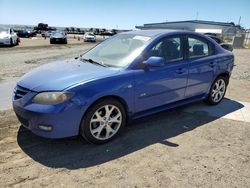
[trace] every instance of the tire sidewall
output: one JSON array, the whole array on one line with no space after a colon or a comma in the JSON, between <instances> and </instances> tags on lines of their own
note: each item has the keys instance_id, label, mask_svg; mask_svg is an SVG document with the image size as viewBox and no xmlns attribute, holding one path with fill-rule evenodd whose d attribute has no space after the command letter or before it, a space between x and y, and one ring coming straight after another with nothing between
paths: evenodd
<instances>
[{"instance_id":1,"label":"tire sidewall","mask_svg":"<svg viewBox=\"0 0 250 188\"><path fill-rule=\"evenodd\" d=\"M10 46L14 46L13 41L12 37L11 39L10 37Z\"/></svg>"},{"instance_id":2,"label":"tire sidewall","mask_svg":"<svg viewBox=\"0 0 250 188\"><path fill-rule=\"evenodd\" d=\"M88 142L96 144L103 144L108 142L112 140L119 135L123 128L124 128L126 121L126 112L122 104L118 101L114 99L104 99L94 104L88 109L83 118L81 124L80 129L80 133ZM91 133L90 128L90 121L93 115L97 110L106 105L113 105L117 107L120 111L122 115L122 122L119 129L115 134L115 135L110 138L106 140L99 140L94 137Z\"/></svg>"}]
</instances>

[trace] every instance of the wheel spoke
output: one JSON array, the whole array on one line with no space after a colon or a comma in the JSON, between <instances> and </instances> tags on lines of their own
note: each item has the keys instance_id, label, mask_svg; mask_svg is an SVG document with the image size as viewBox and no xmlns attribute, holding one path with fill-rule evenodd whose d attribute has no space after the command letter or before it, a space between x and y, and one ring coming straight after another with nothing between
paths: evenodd
<instances>
[{"instance_id":1,"label":"wheel spoke","mask_svg":"<svg viewBox=\"0 0 250 188\"><path fill-rule=\"evenodd\" d=\"M91 131L93 135L94 133L94 136L97 132L97 135L95 136L99 137L104 127L104 125L99 125L99 126Z\"/></svg>"},{"instance_id":2,"label":"wheel spoke","mask_svg":"<svg viewBox=\"0 0 250 188\"><path fill-rule=\"evenodd\" d=\"M212 90L212 97L214 97L216 93L216 91L214 90Z\"/></svg>"},{"instance_id":3,"label":"wheel spoke","mask_svg":"<svg viewBox=\"0 0 250 188\"><path fill-rule=\"evenodd\" d=\"M96 113L95 111L94 118L96 115L96 117L94 120L92 117L91 122L91 123L98 122L103 122L103 116L102 118L98 111Z\"/></svg>"},{"instance_id":4,"label":"wheel spoke","mask_svg":"<svg viewBox=\"0 0 250 188\"><path fill-rule=\"evenodd\" d=\"M106 133L105 137L108 138L116 131L110 127L112 126L107 125L105 129L106 129Z\"/></svg>"},{"instance_id":5,"label":"wheel spoke","mask_svg":"<svg viewBox=\"0 0 250 188\"><path fill-rule=\"evenodd\" d=\"M110 119L110 122L115 123L121 123L122 119L121 121L121 113L119 112L118 114Z\"/></svg>"},{"instance_id":6,"label":"wheel spoke","mask_svg":"<svg viewBox=\"0 0 250 188\"><path fill-rule=\"evenodd\" d=\"M105 108L105 116L106 118L110 118L110 116L112 113L115 107L113 106L106 105ZM110 107L111 107L111 108L110 109Z\"/></svg>"},{"instance_id":7,"label":"wheel spoke","mask_svg":"<svg viewBox=\"0 0 250 188\"><path fill-rule=\"evenodd\" d=\"M215 84L215 89L216 91L219 87L219 83L217 81Z\"/></svg>"}]
</instances>

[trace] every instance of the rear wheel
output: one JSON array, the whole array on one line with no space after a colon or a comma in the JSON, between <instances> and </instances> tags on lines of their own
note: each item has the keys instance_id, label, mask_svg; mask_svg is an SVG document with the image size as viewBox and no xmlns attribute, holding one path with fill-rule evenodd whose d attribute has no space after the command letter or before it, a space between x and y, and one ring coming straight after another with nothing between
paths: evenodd
<instances>
[{"instance_id":1,"label":"rear wheel","mask_svg":"<svg viewBox=\"0 0 250 188\"><path fill-rule=\"evenodd\" d=\"M207 103L213 105L215 105L221 102L222 98L223 99L226 92L227 86L227 79L225 77L221 76L219 76L214 82L211 87L210 91L206 100L204 101Z\"/></svg>"},{"instance_id":2,"label":"rear wheel","mask_svg":"<svg viewBox=\"0 0 250 188\"><path fill-rule=\"evenodd\" d=\"M81 124L80 134L88 141L95 144L102 144L107 142L111 140L117 136L121 131L125 124L126 120L126 113L124 108L122 104L118 101L114 99L106 99L98 102L91 107L90 108L85 115Z\"/></svg>"}]
</instances>

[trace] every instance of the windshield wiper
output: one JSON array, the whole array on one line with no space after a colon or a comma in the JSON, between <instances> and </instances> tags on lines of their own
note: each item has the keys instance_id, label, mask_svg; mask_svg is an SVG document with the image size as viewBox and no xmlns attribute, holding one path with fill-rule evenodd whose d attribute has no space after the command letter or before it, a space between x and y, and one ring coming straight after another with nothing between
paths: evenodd
<instances>
[{"instance_id":1,"label":"windshield wiper","mask_svg":"<svg viewBox=\"0 0 250 188\"><path fill-rule=\"evenodd\" d=\"M106 65L101 62L98 62L91 59L87 59L81 58L81 60L83 60L93 64L96 64L104 67L108 67Z\"/></svg>"}]
</instances>

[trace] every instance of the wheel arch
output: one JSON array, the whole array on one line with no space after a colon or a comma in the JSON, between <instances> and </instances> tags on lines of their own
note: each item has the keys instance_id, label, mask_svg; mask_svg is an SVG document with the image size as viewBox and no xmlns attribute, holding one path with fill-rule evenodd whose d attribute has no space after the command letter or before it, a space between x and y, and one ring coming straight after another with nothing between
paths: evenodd
<instances>
[{"instance_id":1,"label":"wheel arch","mask_svg":"<svg viewBox=\"0 0 250 188\"><path fill-rule=\"evenodd\" d=\"M228 86L230 75L228 72L223 72L219 74L215 79L215 80L219 77L221 76L225 78L226 78L226 83Z\"/></svg>"},{"instance_id":2,"label":"wheel arch","mask_svg":"<svg viewBox=\"0 0 250 188\"><path fill-rule=\"evenodd\" d=\"M128 113L128 105L126 101L121 97L116 95L105 95L107 96L103 96L95 100L91 103L90 104L87 110L86 110L87 112L89 108L97 103L102 100L109 99L114 99L120 102L123 106L126 112L127 115Z\"/></svg>"},{"instance_id":3,"label":"wheel arch","mask_svg":"<svg viewBox=\"0 0 250 188\"><path fill-rule=\"evenodd\" d=\"M101 101L107 99L114 99L120 102L124 108L127 118L125 119L127 120L126 123L128 122L129 116L129 108L127 103L122 97L115 95L108 95L100 97L99 98L91 102L88 106L88 107L83 114L81 120L79 127L79 131L78 131L79 133L77 134L80 134L81 128L80 128L82 123L84 119L85 114L86 114L91 107Z\"/></svg>"}]
</instances>

